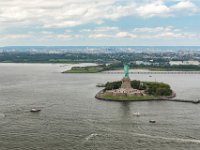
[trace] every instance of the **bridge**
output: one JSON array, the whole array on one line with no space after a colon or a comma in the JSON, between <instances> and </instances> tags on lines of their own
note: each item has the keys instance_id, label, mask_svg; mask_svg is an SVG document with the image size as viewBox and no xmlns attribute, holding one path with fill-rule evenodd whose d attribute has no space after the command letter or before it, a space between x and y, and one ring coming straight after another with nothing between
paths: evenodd
<instances>
[{"instance_id":1,"label":"bridge","mask_svg":"<svg viewBox=\"0 0 200 150\"><path fill-rule=\"evenodd\" d=\"M200 74L200 71L129 71L129 74ZM124 74L124 72L120 71L105 71L101 73L110 74Z\"/></svg>"}]
</instances>

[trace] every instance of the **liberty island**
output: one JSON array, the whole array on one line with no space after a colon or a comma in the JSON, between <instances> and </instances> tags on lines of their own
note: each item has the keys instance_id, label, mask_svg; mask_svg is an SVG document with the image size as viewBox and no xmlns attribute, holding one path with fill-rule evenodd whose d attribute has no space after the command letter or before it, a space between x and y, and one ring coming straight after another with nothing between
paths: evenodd
<instances>
[{"instance_id":1,"label":"liberty island","mask_svg":"<svg viewBox=\"0 0 200 150\"><path fill-rule=\"evenodd\" d=\"M132 82L129 76L129 67L126 63L124 66L124 76L121 81L109 82L107 82L104 89L98 93L95 97L98 99L105 100L128 101L147 100L160 100L167 99L175 97L175 95L168 84L156 82L149 82L133 80Z\"/></svg>"}]
</instances>

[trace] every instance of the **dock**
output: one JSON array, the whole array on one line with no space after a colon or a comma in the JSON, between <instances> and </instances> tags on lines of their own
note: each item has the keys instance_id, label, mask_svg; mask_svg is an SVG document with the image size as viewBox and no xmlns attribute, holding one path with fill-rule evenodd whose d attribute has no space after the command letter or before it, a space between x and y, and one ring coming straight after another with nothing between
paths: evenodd
<instances>
[{"instance_id":1,"label":"dock","mask_svg":"<svg viewBox=\"0 0 200 150\"><path fill-rule=\"evenodd\" d=\"M129 71L129 74L198 74L199 76L200 72L200 71ZM123 74L123 72L121 71L105 71L100 73L109 74Z\"/></svg>"}]
</instances>

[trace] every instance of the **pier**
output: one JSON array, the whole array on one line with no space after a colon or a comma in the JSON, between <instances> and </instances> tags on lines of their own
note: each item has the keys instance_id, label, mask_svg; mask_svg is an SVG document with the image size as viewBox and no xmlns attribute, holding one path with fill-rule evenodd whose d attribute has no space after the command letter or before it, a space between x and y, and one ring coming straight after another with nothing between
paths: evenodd
<instances>
[{"instance_id":1,"label":"pier","mask_svg":"<svg viewBox=\"0 0 200 150\"><path fill-rule=\"evenodd\" d=\"M129 71L129 74L200 74L200 71ZM110 74L123 74L123 72L119 71L105 71L101 73Z\"/></svg>"}]
</instances>

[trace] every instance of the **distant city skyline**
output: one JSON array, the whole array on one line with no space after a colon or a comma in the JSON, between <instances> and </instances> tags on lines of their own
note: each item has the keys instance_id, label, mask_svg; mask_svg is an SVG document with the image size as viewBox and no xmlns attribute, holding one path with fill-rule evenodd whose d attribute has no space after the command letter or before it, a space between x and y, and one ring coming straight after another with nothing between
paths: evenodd
<instances>
[{"instance_id":1,"label":"distant city skyline","mask_svg":"<svg viewBox=\"0 0 200 150\"><path fill-rule=\"evenodd\" d=\"M0 0L0 46L37 46L41 45L50 46L91 46L141 46L193 46L200 46L200 0L61 0L57 1L53 0L34 0L30 1L18 0Z\"/></svg>"}]
</instances>

